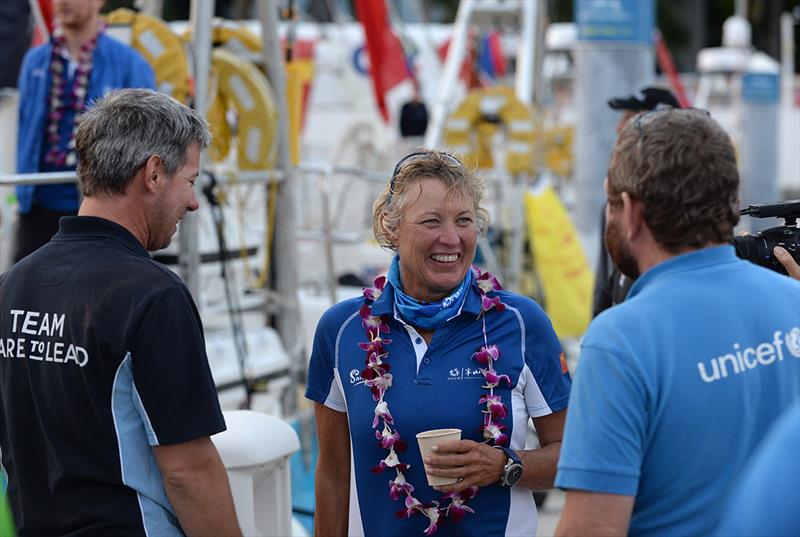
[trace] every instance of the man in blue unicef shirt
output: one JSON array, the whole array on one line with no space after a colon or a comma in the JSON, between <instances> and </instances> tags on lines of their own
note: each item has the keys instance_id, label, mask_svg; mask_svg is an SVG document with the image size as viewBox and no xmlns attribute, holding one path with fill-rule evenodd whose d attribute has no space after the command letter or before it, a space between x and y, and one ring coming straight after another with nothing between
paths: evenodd
<instances>
[{"instance_id":1,"label":"man in blue unicef shirt","mask_svg":"<svg viewBox=\"0 0 800 537\"><path fill-rule=\"evenodd\" d=\"M557 535L709 535L722 522L724 506L737 474L775 419L800 393L800 282L737 258L729 243L737 218L739 180L734 149L727 134L705 112L694 110L662 110L639 115L619 132L606 182L608 204L605 237L613 262L626 276L637 279L624 302L598 315L585 335L573 388L555 485L568 491Z\"/></svg>"}]
</instances>

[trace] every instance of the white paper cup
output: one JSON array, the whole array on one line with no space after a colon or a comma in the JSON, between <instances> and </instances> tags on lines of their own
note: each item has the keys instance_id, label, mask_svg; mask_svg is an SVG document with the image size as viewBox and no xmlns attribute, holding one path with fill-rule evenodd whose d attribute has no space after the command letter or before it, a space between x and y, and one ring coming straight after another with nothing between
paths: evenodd
<instances>
[{"instance_id":1,"label":"white paper cup","mask_svg":"<svg viewBox=\"0 0 800 537\"><path fill-rule=\"evenodd\" d=\"M461 439L461 429L453 428L449 429L438 429L425 431L421 432L416 435L423 460L426 457L432 454L432 447L441 443L448 441L455 441ZM427 465L423 465L425 466L427 481L430 486L435 486L448 485L457 483L457 478L449 477L431 476L427 471Z\"/></svg>"}]
</instances>

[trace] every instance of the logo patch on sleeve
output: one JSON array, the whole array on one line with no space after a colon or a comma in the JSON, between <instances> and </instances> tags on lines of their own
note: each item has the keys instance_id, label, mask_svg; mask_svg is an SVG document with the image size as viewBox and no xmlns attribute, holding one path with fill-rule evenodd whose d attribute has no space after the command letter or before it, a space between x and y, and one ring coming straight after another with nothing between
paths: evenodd
<instances>
[{"instance_id":1,"label":"logo patch on sleeve","mask_svg":"<svg viewBox=\"0 0 800 537\"><path fill-rule=\"evenodd\" d=\"M568 367L566 356L564 352L561 352L559 357L562 373L562 374L566 374L569 372Z\"/></svg>"}]
</instances>

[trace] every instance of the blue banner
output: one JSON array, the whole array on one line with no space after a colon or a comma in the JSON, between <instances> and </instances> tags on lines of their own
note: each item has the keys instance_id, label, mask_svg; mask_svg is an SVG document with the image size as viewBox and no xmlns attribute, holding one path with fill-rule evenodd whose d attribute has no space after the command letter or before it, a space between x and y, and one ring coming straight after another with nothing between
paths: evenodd
<instances>
[{"instance_id":1,"label":"blue banner","mask_svg":"<svg viewBox=\"0 0 800 537\"><path fill-rule=\"evenodd\" d=\"M655 15L655 0L575 0L575 17L578 29L578 39L584 41L605 41L624 42L651 45L653 41L653 31Z\"/></svg>"},{"instance_id":2,"label":"blue banner","mask_svg":"<svg viewBox=\"0 0 800 537\"><path fill-rule=\"evenodd\" d=\"M779 83L779 75L770 73L748 73L744 75L742 82L742 97L745 101L765 104L776 103L779 101L779 94L780 90Z\"/></svg>"}]
</instances>

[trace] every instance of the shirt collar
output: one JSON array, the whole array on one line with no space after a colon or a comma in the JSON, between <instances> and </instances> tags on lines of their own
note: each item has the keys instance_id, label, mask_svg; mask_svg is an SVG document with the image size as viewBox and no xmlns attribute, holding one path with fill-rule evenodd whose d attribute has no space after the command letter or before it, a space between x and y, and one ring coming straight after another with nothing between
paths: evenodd
<instances>
[{"instance_id":1,"label":"shirt collar","mask_svg":"<svg viewBox=\"0 0 800 537\"><path fill-rule=\"evenodd\" d=\"M135 254L149 259L150 255L143 245L124 227L114 222L103 218L90 216L67 216L59 219L59 230L52 240L68 240L76 238L83 238L89 236L94 237L107 238L120 243Z\"/></svg>"},{"instance_id":2,"label":"shirt collar","mask_svg":"<svg viewBox=\"0 0 800 537\"><path fill-rule=\"evenodd\" d=\"M381 294L374 302L372 306L372 312L374 316L378 316L389 315L394 316L394 289L391 283L387 281ZM477 316L482 310L481 295L475 282L468 290L460 314L468 313Z\"/></svg>"},{"instance_id":3,"label":"shirt collar","mask_svg":"<svg viewBox=\"0 0 800 537\"><path fill-rule=\"evenodd\" d=\"M644 288L672 274L680 272L699 269L720 264L736 262L737 258L734 247L730 245L721 245L704 248L675 256L654 266L636 279L627 296L628 299L636 295Z\"/></svg>"}]
</instances>

